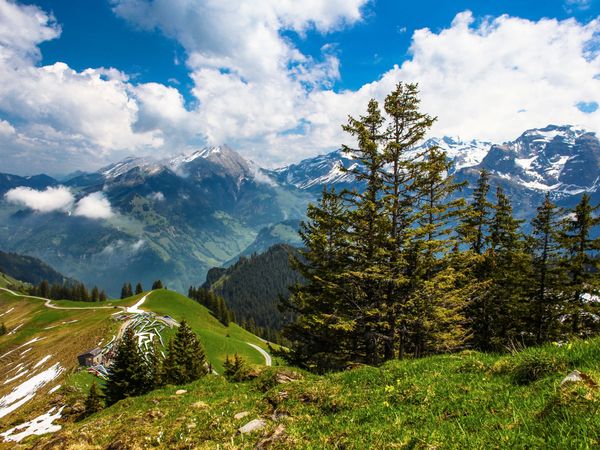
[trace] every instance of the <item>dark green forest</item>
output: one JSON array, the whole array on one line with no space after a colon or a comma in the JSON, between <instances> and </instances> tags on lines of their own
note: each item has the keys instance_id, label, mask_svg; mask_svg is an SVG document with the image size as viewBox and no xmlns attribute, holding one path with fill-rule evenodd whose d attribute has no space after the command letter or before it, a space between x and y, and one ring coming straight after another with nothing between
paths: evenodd
<instances>
[{"instance_id":1,"label":"dark green forest","mask_svg":"<svg viewBox=\"0 0 600 450\"><path fill-rule=\"evenodd\" d=\"M523 221L514 218L511 201L500 187L491 186L487 172L482 171L472 198L467 202L460 194L465 185L456 182L451 174L451 163L444 152L435 146L416 154L408 152L421 142L436 119L420 111L417 84L399 84L382 105L371 99L363 117L350 117L344 128L358 143L357 148L343 148L361 162L349 171L366 186L364 190L324 190L319 204L310 206L300 232L305 246L293 263L306 282L295 285L285 307L298 319L283 330L292 345L286 356L292 364L318 371L342 369L352 362L376 365L391 359L413 357L472 348L487 351L500 351L595 334L600 329L599 302L593 300L599 289L598 255L600 239L594 239L599 224L598 207L590 204L590 197L584 193L574 210L562 211L546 196L526 234Z\"/></svg>"}]
</instances>

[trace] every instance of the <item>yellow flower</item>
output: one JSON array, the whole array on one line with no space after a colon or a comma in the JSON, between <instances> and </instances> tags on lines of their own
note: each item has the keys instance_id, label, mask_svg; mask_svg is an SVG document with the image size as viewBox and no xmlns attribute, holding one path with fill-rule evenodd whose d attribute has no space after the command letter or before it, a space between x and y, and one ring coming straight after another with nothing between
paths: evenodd
<instances>
[{"instance_id":1,"label":"yellow flower","mask_svg":"<svg viewBox=\"0 0 600 450\"><path fill-rule=\"evenodd\" d=\"M386 385L385 390L386 393L390 393L394 391L395 389L396 388L392 385Z\"/></svg>"},{"instance_id":2,"label":"yellow flower","mask_svg":"<svg viewBox=\"0 0 600 450\"><path fill-rule=\"evenodd\" d=\"M390 406L389 402L385 401L384 400L383 404L385 407L389 407Z\"/></svg>"}]
</instances>

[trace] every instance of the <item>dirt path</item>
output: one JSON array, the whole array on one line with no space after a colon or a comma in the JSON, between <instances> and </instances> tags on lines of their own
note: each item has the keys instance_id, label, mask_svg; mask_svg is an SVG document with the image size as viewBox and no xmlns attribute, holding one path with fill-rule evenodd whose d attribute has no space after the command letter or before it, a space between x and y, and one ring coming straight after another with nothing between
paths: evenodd
<instances>
[{"instance_id":1,"label":"dirt path","mask_svg":"<svg viewBox=\"0 0 600 450\"><path fill-rule=\"evenodd\" d=\"M40 297L21 294L15 292L6 288L1 288L0 286L0 290L6 291L14 296L42 300L45 302L44 305L45 306L52 309L67 310L87 310L110 309L114 309L114 306L106 306L84 307L64 307L58 306L51 304L52 300L45 298ZM123 307L118 305L118 308L126 309Z\"/></svg>"},{"instance_id":2,"label":"dirt path","mask_svg":"<svg viewBox=\"0 0 600 450\"><path fill-rule=\"evenodd\" d=\"M271 357L265 350L258 346L254 344L247 342L245 343L247 344L259 352L265 359L265 365L268 366L272 366L272 359Z\"/></svg>"}]
</instances>

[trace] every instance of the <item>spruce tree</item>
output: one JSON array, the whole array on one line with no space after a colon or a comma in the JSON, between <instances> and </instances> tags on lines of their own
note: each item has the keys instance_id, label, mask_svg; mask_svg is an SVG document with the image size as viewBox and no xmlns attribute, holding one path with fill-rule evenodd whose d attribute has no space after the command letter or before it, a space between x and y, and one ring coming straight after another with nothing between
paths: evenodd
<instances>
[{"instance_id":1,"label":"spruce tree","mask_svg":"<svg viewBox=\"0 0 600 450\"><path fill-rule=\"evenodd\" d=\"M39 296L45 298L50 298L50 288L49 284L47 280L43 280L40 284L39 289Z\"/></svg>"},{"instance_id":2,"label":"spruce tree","mask_svg":"<svg viewBox=\"0 0 600 450\"><path fill-rule=\"evenodd\" d=\"M152 286L152 290L163 289L163 285L161 280L155 280Z\"/></svg>"},{"instance_id":3,"label":"spruce tree","mask_svg":"<svg viewBox=\"0 0 600 450\"><path fill-rule=\"evenodd\" d=\"M101 393L97 386L96 381L93 381L88 394L85 401L85 410L84 415L88 416L97 412L102 409L102 398Z\"/></svg>"},{"instance_id":4,"label":"spruce tree","mask_svg":"<svg viewBox=\"0 0 600 450\"><path fill-rule=\"evenodd\" d=\"M100 296L99 291L97 286L93 286L95 287L92 289L91 297L91 301L93 302L97 302L100 300Z\"/></svg>"},{"instance_id":5,"label":"spruce tree","mask_svg":"<svg viewBox=\"0 0 600 450\"><path fill-rule=\"evenodd\" d=\"M123 299L127 298L128 296L128 290L127 283L124 283L122 287L121 292L120 298Z\"/></svg>"},{"instance_id":6,"label":"spruce tree","mask_svg":"<svg viewBox=\"0 0 600 450\"><path fill-rule=\"evenodd\" d=\"M99 294L99 300L100 302L105 301L107 300L107 296L105 291L103 290L101 290Z\"/></svg>"},{"instance_id":7,"label":"spruce tree","mask_svg":"<svg viewBox=\"0 0 600 450\"><path fill-rule=\"evenodd\" d=\"M162 373L162 380L168 384L184 384L198 379L207 374L207 367L205 354L202 346L194 332L185 321L182 321L175 336L169 343L167 354Z\"/></svg>"},{"instance_id":8,"label":"spruce tree","mask_svg":"<svg viewBox=\"0 0 600 450\"><path fill-rule=\"evenodd\" d=\"M135 290L135 294L137 295L143 293L143 288L141 284L141 283L138 282L136 285Z\"/></svg>"},{"instance_id":9,"label":"spruce tree","mask_svg":"<svg viewBox=\"0 0 600 450\"><path fill-rule=\"evenodd\" d=\"M598 264L598 253L600 249L600 238L592 238L594 230L600 223L600 217L597 213L600 206L592 207L589 195L584 193L580 201L571 213L563 221L560 238L562 246L566 253L563 264L569 275L570 279L565 289L569 298L566 309L571 321L571 331L575 334L583 334L598 327L590 318L597 314L597 304L586 300L586 296L596 293L600 287L600 280Z\"/></svg>"},{"instance_id":10,"label":"spruce tree","mask_svg":"<svg viewBox=\"0 0 600 450\"><path fill-rule=\"evenodd\" d=\"M245 361L245 360L236 353L232 360L227 356L223 366L224 370L223 374L227 380L235 382L240 382L246 380L250 371L250 370Z\"/></svg>"},{"instance_id":11,"label":"spruce tree","mask_svg":"<svg viewBox=\"0 0 600 450\"><path fill-rule=\"evenodd\" d=\"M535 333L535 339L538 344L557 337L557 329L563 287L567 282L566 273L560 263L562 250L560 242L558 217L558 208L550 199L549 193L547 193L543 202L537 209L537 213L532 222L532 232L530 244L532 255L532 269L533 279L530 288L531 305L529 314Z\"/></svg>"},{"instance_id":12,"label":"spruce tree","mask_svg":"<svg viewBox=\"0 0 600 450\"><path fill-rule=\"evenodd\" d=\"M112 404L124 398L134 396L140 395L147 392L147 376L148 370L147 363L139 350L133 329L129 326L118 344L114 360L109 368L109 376L105 386L105 393L107 404Z\"/></svg>"}]
</instances>

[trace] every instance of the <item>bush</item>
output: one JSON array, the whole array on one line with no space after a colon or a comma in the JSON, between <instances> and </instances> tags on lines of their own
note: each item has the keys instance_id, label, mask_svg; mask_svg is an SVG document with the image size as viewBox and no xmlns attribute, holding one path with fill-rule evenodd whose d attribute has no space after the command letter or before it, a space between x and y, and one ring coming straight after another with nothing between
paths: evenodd
<instances>
[{"instance_id":1,"label":"bush","mask_svg":"<svg viewBox=\"0 0 600 450\"><path fill-rule=\"evenodd\" d=\"M244 359L237 354L235 354L233 359L230 359L228 355L223 365L224 369L224 375L227 380L235 382L239 382L247 380L250 370L247 364Z\"/></svg>"},{"instance_id":2,"label":"bush","mask_svg":"<svg viewBox=\"0 0 600 450\"><path fill-rule=\"evenodd\" d=\"M551 355L538 349L535 349L515 355L514 360L510 372L514 382L518 384L527 384L540 379L550 374L565 370L568 366L567 361L564 357L556 355Z\"/></svg>"}]
</instances>

